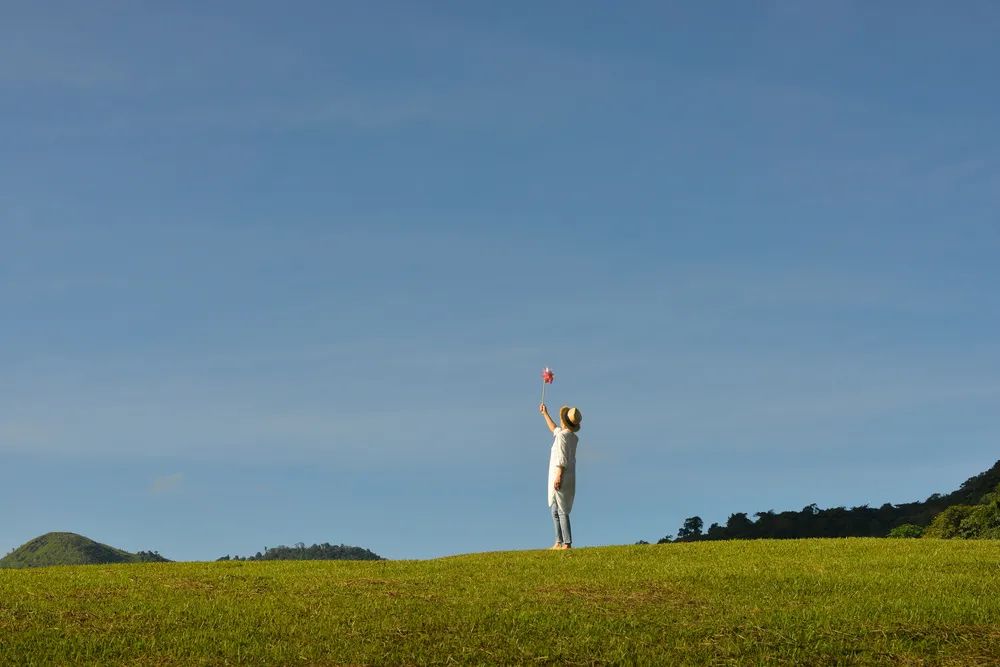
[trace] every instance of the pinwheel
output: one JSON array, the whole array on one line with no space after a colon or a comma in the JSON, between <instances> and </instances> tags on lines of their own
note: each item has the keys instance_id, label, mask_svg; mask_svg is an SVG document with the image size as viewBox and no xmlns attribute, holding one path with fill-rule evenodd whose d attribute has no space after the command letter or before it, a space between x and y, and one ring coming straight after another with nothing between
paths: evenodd
<instances>
[{"instance_id":1,"label":"pinwheel","mask_svg":"<svg viewBox=\"0 0 1000 667\"><path fill-rule=\"evenodd\" d=\"M543 381L542 388L542 395L541 402L544 403L544 398L546 385L551 384L554 380L554 373L550 368L546 367L542 372L541 376Z\"/></svg>"}]
</instances>

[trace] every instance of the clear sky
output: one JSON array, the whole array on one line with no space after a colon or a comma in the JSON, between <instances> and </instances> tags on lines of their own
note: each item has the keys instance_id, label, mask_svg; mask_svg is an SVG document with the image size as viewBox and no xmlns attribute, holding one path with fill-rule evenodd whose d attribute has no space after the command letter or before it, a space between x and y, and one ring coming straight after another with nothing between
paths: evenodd
<instances>
[{"instance_id":1,"label":"clear sky","mask_svg":"<svg viewBox=\"0 0 1000 667\"><path fill-rule=\"evenodd\" d=\"M358 544L393 559L548 546L553 538L543 496L550 438L537 411L542 366L555 368L550 404L575 403L583 410L574 528L577 546L655 541L693 514L723 523L731 512L912 501L950 489L1000 459L1000 85L1000 8L994 2L678 3L533 2L169 3L7 1L0 4L0 555L44 531L69 530L130 550L154 549L173 559L204 560L302 541Z\"/></svg>"}]
</instances>

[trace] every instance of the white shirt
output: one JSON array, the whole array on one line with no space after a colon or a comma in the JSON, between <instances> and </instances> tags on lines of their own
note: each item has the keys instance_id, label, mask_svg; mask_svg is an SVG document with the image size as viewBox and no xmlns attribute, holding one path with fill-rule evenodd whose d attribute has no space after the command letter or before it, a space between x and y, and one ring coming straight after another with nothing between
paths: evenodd
<instances>
[{"instance_id":1,"label":"white shirt","mask_svg":"<svg viewBox=\"0 0 1000 667\"><path fill-rule=\"evenodd\" d=\"M576 454L578 442L578 437L573 431L558 427L553 431L554 439L551 448L548 475L547 506L557 502L561 510L568 513L572 508L575 495L575 480ZM560 491L554 490L554 484L559 467L564 467Z\"/></svg>"}]
</instances>

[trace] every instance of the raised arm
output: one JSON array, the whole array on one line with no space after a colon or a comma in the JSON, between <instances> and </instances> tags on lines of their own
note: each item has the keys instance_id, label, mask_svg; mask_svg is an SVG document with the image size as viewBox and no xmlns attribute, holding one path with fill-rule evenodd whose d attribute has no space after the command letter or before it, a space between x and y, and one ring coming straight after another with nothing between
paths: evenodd
<instances>
[{"instance_id":1,"label":"raised arm","mask_svg":"<svg viewBox=\"0 0 1000 667\"><path fill-rule=\"evenodd\" d=\"M543 402L539 407L539 411L543 416L546 421L549 431L552 432L557 428L557 426L548 413L546 405Z\"/></svg>"}]
</instances>

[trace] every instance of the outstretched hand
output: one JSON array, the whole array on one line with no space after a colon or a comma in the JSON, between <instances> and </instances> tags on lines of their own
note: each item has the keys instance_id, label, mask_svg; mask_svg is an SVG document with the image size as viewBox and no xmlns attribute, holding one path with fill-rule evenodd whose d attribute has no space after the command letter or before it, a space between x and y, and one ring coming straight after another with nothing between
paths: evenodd
<instances>
[{"instance_id":1,"label":"outstretched hand","mask_svg":"<svg viewBox=\"0 0 1000 667\"><path fill-rule=\"evenodd\" d=\"M542 402L539 406L539 411L545 420L547 426L550 432L554 432L556 428L556 424L549 414L547 410L547 406Z\"/></svg>"}]
</instances>

